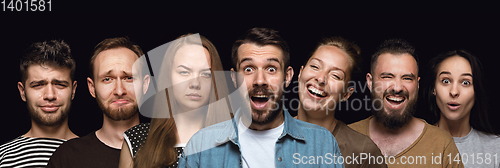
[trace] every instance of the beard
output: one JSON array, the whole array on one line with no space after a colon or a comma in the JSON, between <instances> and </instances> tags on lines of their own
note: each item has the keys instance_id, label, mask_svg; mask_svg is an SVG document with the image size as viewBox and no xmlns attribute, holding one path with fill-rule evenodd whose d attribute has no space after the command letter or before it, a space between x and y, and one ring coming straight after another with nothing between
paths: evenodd
<instances>
[{"instance_id":1,"label":"beard","mask_svg":"<svg viewBox=\"0 0 500 168\"><path fill-rule=\"evenodd\" d=\"M133 117L138 113L138 105L136 102L136 101L131 100L131 101L133 105L131 106L123 107L119 107L116 109L112 109L109 105L111 102L113 100L105 101L108 105L109 106L106 106L102 100L96 95L96 99L99 107L101 108L103 112L106 116L114 121L118 121L131 119ZM117 98L120 99L122 98Z\"/></svg>"},{"instance_id":2,"label":"beard","mask_svg":"<svg viewBox=\"0 0 500 168\"><path fill-rule=\"evenodd\" d=\"M264 88L258 88L250 91L249 93L255 93L259 92L271 95L268 101L270 102L267 103L272 103L271 107L266 110L263 110L251 109L252 121L253 124L262 125L267 124L275 120L276 118L282 110L283 109L282 105L281 100L283 93L281 93L277 96L274 96L273 92ZM273 99L275 100L271 102L272 99L273 100Z\"/></svg>"},{"instance_id":3,"label":"beard","mask_svg":"<svg viewBox=\"0 0 500 168\"><path fill-rule=\"evenodd\" d=\"M61 125L68 117L68 112L70 108L69 104L68 107L65 109L60 109L60 113L58 115L57 112L53 114L45 114L45 116L43 111L37 112L33 107L29 105L31 103L27 103L28 105L28 109L30 118L37 124L39 125L50 126L54 126Z\"/></svg>"},{"instance_id":4,"label":"beard","mask_svg":"<svg viewBox=\"0 0 500 168\"><path fill-rule=\"evenodd\" d=\"M404 90L399 93L395 93L393 89L388 89L384 92L382 97L378 97L375 92L371 92L372 98L375 98L373 105L375 106L372 112L376 121L381 123L387 128L394 130L396 130L407 124L413 117L416 111L416 107L418 95L411 99L409 98L409 94L407 90ZM384 98L389 94L394 95L404 96L407 102L405 106L400 109L396 110L391 109L387 109L383 107Z\"/></svg>"}]
</instances>

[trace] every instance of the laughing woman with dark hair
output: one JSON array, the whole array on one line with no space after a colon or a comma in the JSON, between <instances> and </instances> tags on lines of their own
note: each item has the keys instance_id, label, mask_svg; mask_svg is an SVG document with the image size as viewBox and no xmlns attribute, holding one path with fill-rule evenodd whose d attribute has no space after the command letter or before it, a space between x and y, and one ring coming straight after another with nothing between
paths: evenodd
<instances>
[{"instance_id":1,"label":"laughing woman with dark hair","mask_svg":"<svg viewBox=\"0 0 500 168\"><path fill-rule=\"evenodd\" d=\"M500 164L498 159L500 152L500 137L495 133L488 120L487 100L483 77L483 70L479 59L467 52L462 50L457 50L444 53L431 60L430 65L431 69L429 77L432 77L428 84L429 87L424 91L424 97L427 98L432 116L429 122L447 131L452 135L462 157L462 161L466 167L493 167L498 168Z\"/></svg>"}]
</instances>

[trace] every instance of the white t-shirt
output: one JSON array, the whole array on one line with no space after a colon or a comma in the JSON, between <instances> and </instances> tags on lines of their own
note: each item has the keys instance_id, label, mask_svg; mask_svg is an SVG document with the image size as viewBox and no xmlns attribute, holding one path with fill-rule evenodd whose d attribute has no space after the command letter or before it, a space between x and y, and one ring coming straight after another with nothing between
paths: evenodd
<instances>
[{"instance_id":1,"label":"white t-shirt","mask_svg":"<svg viewBox=\"0 0 500 168\"><path fill-rule=\"evenodd\" d=\"M500 168L500 136L487 134L484 133L471 128L469 134L463 137L453 137L457 147L462 157L462 162L464 163L464 167L469 168Z\"/></svg>"},{"instance_id":2,"label":"white t-shirt","mask_svg":"<svg viewBox=\"0 0 500 168\"><path fill-rule=\"evenodd\" d=\"M249 129L241 123L241 119L238 125L238 132L240 148L242 155L242 163L243 168L257 168L266 167L275 168L275 145L280 135L283 133L284 123L277 127L269 130L261 131L257 131Z\"/></svg>"}]
</instances>

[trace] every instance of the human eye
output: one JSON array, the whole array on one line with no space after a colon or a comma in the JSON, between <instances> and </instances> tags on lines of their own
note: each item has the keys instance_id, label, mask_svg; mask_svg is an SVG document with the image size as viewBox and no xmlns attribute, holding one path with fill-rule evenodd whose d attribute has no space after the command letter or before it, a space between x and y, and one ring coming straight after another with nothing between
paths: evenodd
<instances>
[{"instance_id":1,"label":"human eye","mask_svg":"<svg viewBox=\"0 0 500 168\"><path fill-rule=\"evenodd\" d=\"M213 75L209 72L205 72L201 73L201 76L207 78L211 78L212 76Z\"/></svg>"},{"instance_id":2,"label":"human eye","mask_svg":"<svg viewBox=\"0 0 500 168\"><path fill-rule=\"evenodd\" d=\"M134 77L130 76L124 78L126 79L124 80L129 81L133 81L134 79Z\"/></svg>"},{"instance_id":3,"label":"human eye","mask_svg":"<svg viewBox=\"0 0 500 168\"><path fill-rule=\"evenodd\" d=\"M311 64L310 67L315 70L319 69L319 67L317 65Z\"/></svg>"},{"instance_id":4,"label":"human eye","mask_svg":"<svg viewBox=\"0 0 500 168\"><path fill-rule=\"evenodd\" d=\"M471 83L469 80L463 80L462 83L462 85L468 86L472 84Z\"/></svg>"},{"instance_id":5,"label":"human eye","mask_svg":"<svg viewBox=\"0 0 500 168\"><path fill-rule=\"evenodd\" d=\"M448 84L452 82L448 79L443 79L440 81L444 84Z\"/></svg>"},{"instance_id":6,"label":"human eye","mask_svg":"<svg viewBox=\"0 0 500 168\"><path fill-rule=\"evenodd\" d=\"M246 67L242 69L244 70L243 71L246 73L251 73L255 70L251 67Z\"/></svg>"},{"instance_id":7,"label":"human eye","mask_svg":"<svg viewBox=\"0 0 500 168\"><path fill-rule=\"evenodd\" d=\"M105 77L105 79L104 77L102 81L105 82L110 82L111 80L111 78L107 77Z\"/></svg>"},{"instance_id":8,"label":"human eye","mask_svg":"<svg viewBox=\"0 0 500 168\"><path fill-rule=\"evenodd\" d=\"M275 73L277 71L275 67L270 67L266 70L271 73Z\"/></svg>"},{"instance_id":9,"label":"human eye","mask_svg":"<svg viewBox=\"0 0 500 168\"><path fill-rule=\"evenodd\" d=\"M184 71L179 71L178 74L185 76L190 74L188 73L190 72L186 71L182 70Z\"/></svg>"}]
</instances>

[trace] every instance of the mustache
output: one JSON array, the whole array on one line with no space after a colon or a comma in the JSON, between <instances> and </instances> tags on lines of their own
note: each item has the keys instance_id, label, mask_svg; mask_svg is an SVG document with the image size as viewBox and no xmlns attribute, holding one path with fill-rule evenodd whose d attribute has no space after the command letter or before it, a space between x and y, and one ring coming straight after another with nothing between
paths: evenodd
<instances>
[{"instance_id":1,"label":"mustache","mask_svg":"<svg viewBox=\"0 0 500 168\"><path fill-rule=\"evenodd\" d=\"M116 100L122 99L125 100L132 102L135 102L135 99L133 99L127 96L118 96L120 97L116 97L109 100L106 102L110 103Z\"/></svg>"},{"instance_id":2,"label":"mustache","mask_svg":"<svg viewBox=\"0 0 500 168\"><path fill-rule=\"evenodd\" d=\"M394 95L401 96L407 98L409 98L409 93L408 91L403 89L404 90L398 91L393 90L395 89L388 89L384 91L383 96L384 97L386 97L388 95Z\"/></svg>"},{"instance_id":3,"label":"mustache","mask_svg":"<svg viewBox=\"0 0 500 168\"><path fill-rule=\"evenodd\" d=\"M249 91L249 95L263 94L266 95L273 95L274 92L271 90L261 87L256 87L258 88L255 88Z\"/></svg>"}]
</instances>

